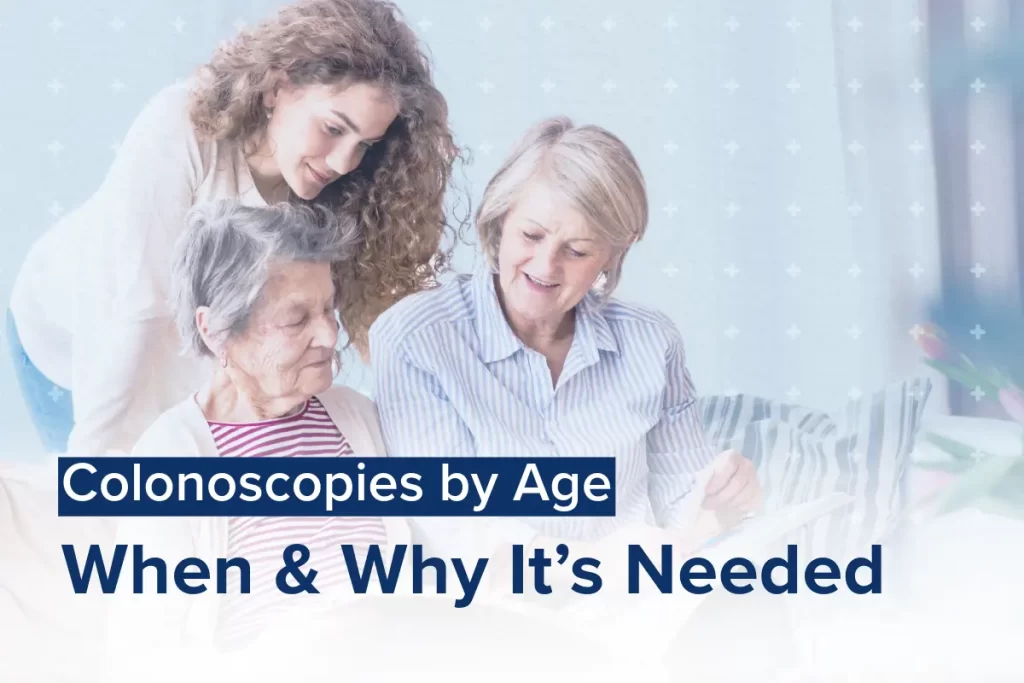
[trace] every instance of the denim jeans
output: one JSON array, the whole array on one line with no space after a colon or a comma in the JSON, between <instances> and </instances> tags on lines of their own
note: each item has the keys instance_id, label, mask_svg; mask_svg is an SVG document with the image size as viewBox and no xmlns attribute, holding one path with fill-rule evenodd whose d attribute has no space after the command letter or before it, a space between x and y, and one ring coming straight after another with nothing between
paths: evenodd
<instances>
[{"instance_id":1,"label":"denim jeans","mask_svg":"<svg viewBox=\"0 0 1024 683\"><path fill-rule=\"evenodd\" d=\"M12 313L8 309L6 323L7 338L19 387L37 432L46 451L50 453L66 453L69 436L74 424L71 392L48 379L30 360L21 343Z\"/></svg>"}]
</instances>

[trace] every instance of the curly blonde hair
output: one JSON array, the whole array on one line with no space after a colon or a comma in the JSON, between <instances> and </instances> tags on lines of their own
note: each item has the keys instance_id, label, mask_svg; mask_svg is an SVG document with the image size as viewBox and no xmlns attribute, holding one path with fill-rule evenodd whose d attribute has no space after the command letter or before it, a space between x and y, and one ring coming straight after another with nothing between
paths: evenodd
<instances>
[{"instance_id":1,"label":"curly blonde hair","mask_svg":"<svg viewBox=\"0 0 1024 683\"><path fill-rule=\"evenodd\" d=\"M355 258L333 264L339 317L351 344L366 358L368 353L368 330L378 315L404 296L436 284L436 276L446 269L469 218L451 222L444 206L455 162L464 157L449 127L447 102L433 84L429 60L395 4L379 0L302 0L281 9L277 15L220 47L209 63L200 68L189 114L199 135L215 140L234 139L257 145L267 126L265 98L284 74L296 86L361 82L376 85L394 97L400 112L383 140L369 149L358 168L327 187L314 201L340 214L355 213L362 218L363 244Z\"/></svg>"}]
</instances>

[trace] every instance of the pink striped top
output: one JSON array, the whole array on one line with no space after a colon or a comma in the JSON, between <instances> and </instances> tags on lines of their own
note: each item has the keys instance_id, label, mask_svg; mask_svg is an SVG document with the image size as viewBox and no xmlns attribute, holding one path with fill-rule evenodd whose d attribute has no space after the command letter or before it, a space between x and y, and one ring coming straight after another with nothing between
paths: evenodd
<instances>
[{"instance_id":1,"label":"pink striped top","mask_svg":"<svg viewBox=\"0 0 1024 683\"><path fill-rule=\"evenodd\" d=\"M260 628L271 620L274 612L303 597L285 595L276 588L275 577L283 565L282 552L291 543L302 543L310 549L310 557L304 567L319 570L313 582L322 595L304 596L311 599L327 598L333 593L346 590L349 584L340 545L353 544L361 561L369 544L385 544L387 540L384 524L380 518L243 517L228 519L228 557L243 557L251 563L251 594L239 595L238 571L227 573L231 582L220 613L220 636L227 643L236 643L258 634ZM220 457L246 457L353 456L352 447L332 420L319 400L313 396L299 413L287 417L252 423L208 422Z\"/></svg>"}]
</instances>

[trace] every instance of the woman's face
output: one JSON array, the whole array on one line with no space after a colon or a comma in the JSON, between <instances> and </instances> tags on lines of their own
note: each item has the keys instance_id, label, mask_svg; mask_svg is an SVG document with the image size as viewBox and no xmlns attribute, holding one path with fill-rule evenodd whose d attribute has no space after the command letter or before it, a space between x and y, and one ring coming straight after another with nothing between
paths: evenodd
<instances>
[{"instance_id":1,"label":"woman's face","mask_svg":"<svg viewBox=\"0 0 1024 683\"><path fill-rule=\"evenodd\" d=\"M269 280L243 334L231 338L226 347L229 371L257 402L285 399L304 400L329 388L333 380L332 362L334 358L339 329L334 306L334 290L329 263L290 262L271 265Z\"/></svg>"},{"instance_id":2,"label":"woman's face","mask_svg":"<svg viewBox=\"0 0 1024 683\"><path fill-rule=\"evenodd\" d=\"M613 251L611 246L594 235L583 216L564 202L542 179L537 179L526 186L503 224L498 256L500 285L506 309L510 315L525 320L556 324L584 298L608 264Z\"/></svg>"},{"instance_id":3,"label":"woman's face","mask_svg":"<svg viewBox=\"0 0 1024 683\"><path fill-rule=\"evenodd\" d=\"M269 147L278 172L296 195L306 200L314 199L327 185L356 169L368 148L381 140L398 114L395 104L379 87L365 83L342 86L313 85L301 87L283 86L265 100L272 111L267 130Z\"/></svg>"}]
</instances>

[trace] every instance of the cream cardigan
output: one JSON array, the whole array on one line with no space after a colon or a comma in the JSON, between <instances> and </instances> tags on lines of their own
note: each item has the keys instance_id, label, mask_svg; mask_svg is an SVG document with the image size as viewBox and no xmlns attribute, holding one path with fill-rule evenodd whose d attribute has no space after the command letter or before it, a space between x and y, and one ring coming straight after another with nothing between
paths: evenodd
<instances>
[{"instance_id":1,"label":"cream cardigan","mask_svg":"<svg viewBox=\"0 0 1024 683\"><path fill-rule=\"evenodd\" d=\"M107 636L115 657L135 659L145 653L165 655L178 652L201 657L203 652L213 653L219 604L215 590L216 558L227 557L227 518L192 518L126 518L119 524L116 543L129 545L118 586L118 593L108 614ZM194 398L190 397L160 417L141 437L132 453L134 457L163 456L216 457L218 453L207 422ZM333 421L351 443L355 457L384 457L386 453L374 404L363 395L347 387L333 386L317 396ZM132 594L131 544L144 543L145 558L162 557L168 564L168 593L159 595L154 591L155 570L144 569L147 591L139 595ZM177 562L190 557L200 558L210 567L211 575L206 592L198 595L183 595L173 586L173 568ZM404 519L384 517L388 543L383 556L389 562L391 547L410 542L409 528ZM313 595L307 598L311 606L324 607L329 602L326 596ZM407 578L411 573L403 570L402 577ZM401 592L408 592L408 586L403 586Z\"/></svg>"}]
</instances>

